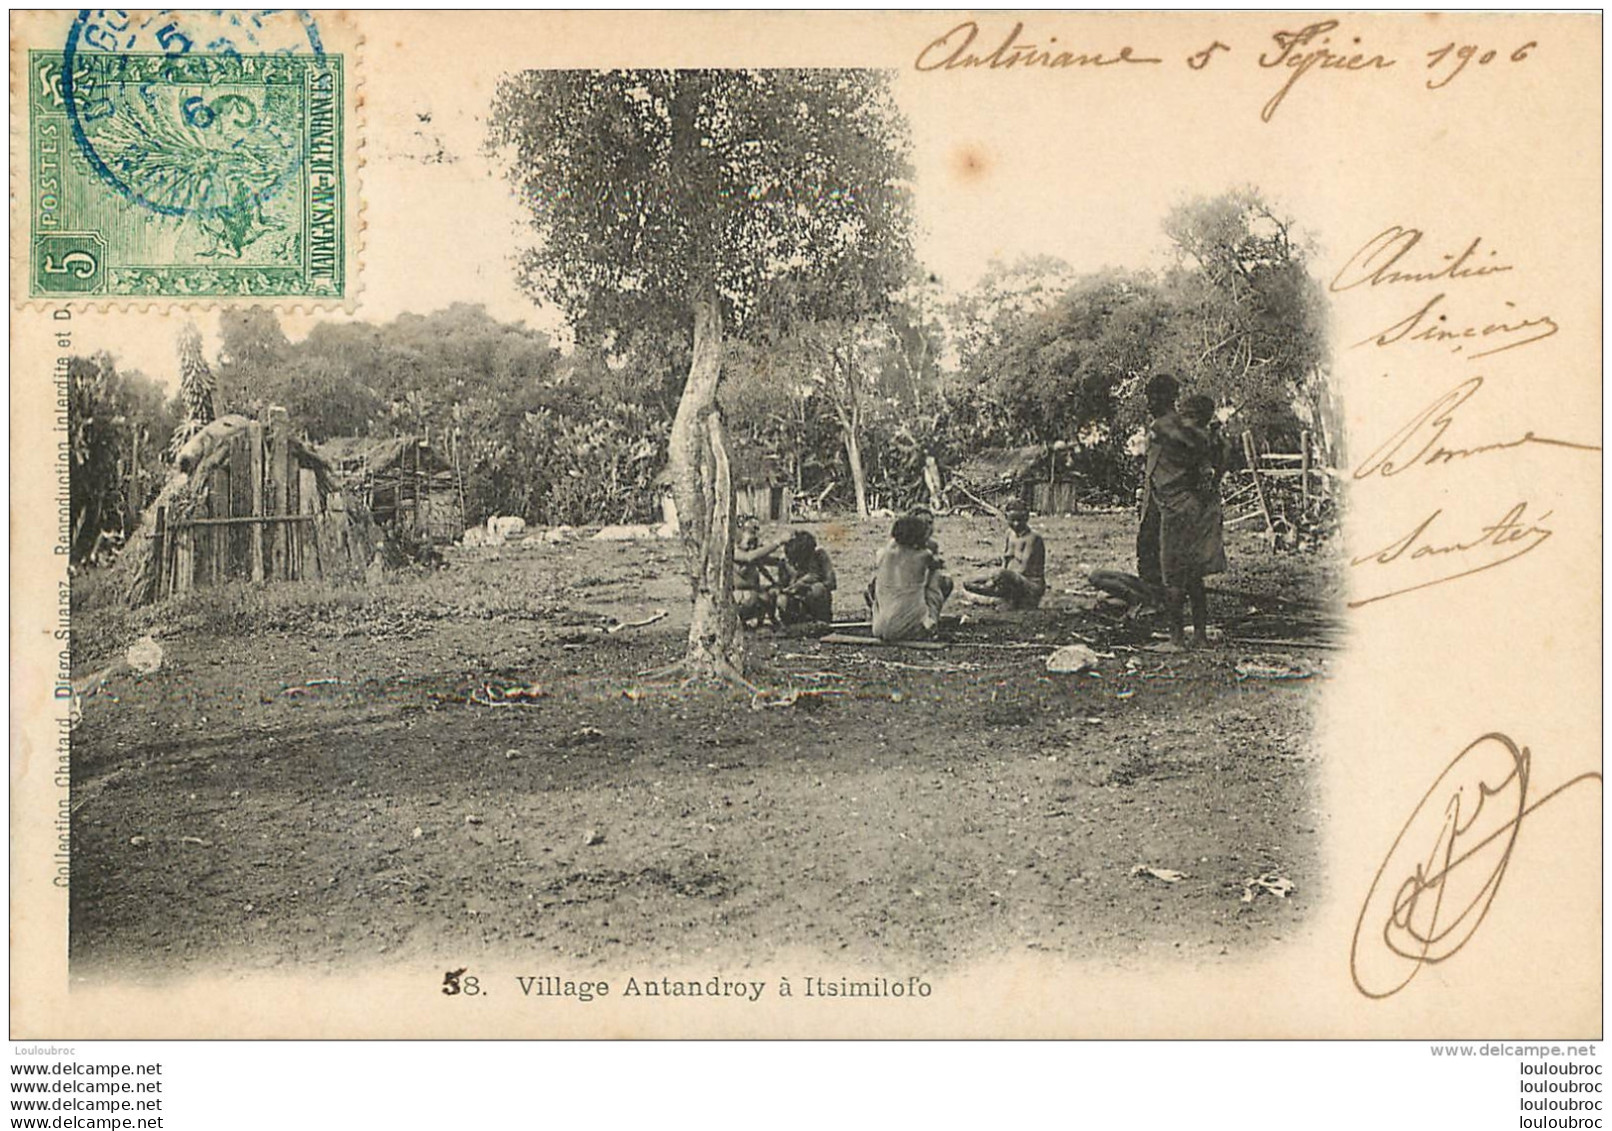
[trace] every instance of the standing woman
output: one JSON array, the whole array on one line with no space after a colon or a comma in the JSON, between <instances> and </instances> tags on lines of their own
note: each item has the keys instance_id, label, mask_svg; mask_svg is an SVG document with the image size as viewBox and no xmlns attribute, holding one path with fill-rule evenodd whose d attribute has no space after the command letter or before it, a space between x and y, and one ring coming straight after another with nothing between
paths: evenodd
<instances>
[{"instance_id":1,"label":"standing woman","mask_svg":"<svg viewBox=\"0 0 1612 1131\"><path fill-rule=\"evenodd\" d=\"M1148 380L1144 390L1150 420L1146 436L1140 524L1136 544L1139 577L1145 590L1150 590L1155 601L1165 588L1161 571L1161 511L1154 493L1154 477L1166 450L1158 434L1162 422L1179 420L1176 414L1176 400L1179 390L1178 381L1170 374L1156 374ZM1170 468L1166 465L1163 478L1168 481L1171 475ZM1166 434L1171 426L1165 425Z\"/></svg>"},{"instance_id":2,"label":"standing woman","mask_svg":"<svg viewBox=\"0 0 1612 1131\"><path fill-rule=\"evenodd\" d=\"M1200 646L1207 643L1207 598L1203 578L1227 570L1219 486L1227 464L1226 444L1212 423L1214 404L1208 396L1196 395L1183 400L1180 411L1158 414L1150 425L1146 491L1158 517L1158 570L1164 587L1171 642L1178 647L1185 647L1184 604L1190 599L1195 641Z\"/></svg>"}]
</instances>

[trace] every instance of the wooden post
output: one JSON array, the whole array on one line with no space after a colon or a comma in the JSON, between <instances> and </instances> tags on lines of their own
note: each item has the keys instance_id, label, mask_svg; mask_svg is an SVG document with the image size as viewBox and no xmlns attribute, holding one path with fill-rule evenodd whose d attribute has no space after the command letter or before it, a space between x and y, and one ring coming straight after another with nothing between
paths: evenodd
<instances>
[{"instance_id":1,"label":"wooden post","mask_svg":"<svg viewBox=\"0 0 1612 1131\"><path fill-rule=\"evenodd\" d=\"M1310 480L1312 460L1311 453L1312 440L1310 430L1301 430L1301 513L1307 517L1311 510L1310 501L1311 497L1310 486Z\"/></svg>"},{"instance_id":2,"label":"wooden post","mask_svg":"<svg viewBox=\"0 0 1612 1131\"><path fill-rule=\"evenodd\" d=\"M170 591L176 593L187 592L193 588L194 574L194 529L188 526L182 526L170 535L174 543L173 564L173 584Z\"/></svg>"},{"instance_id":3,"label":"wooden post","mask_svg":"<svg viewBox=\"0 0 1612 1131\"><path fill-rule=\"evenodd\" d=\"M192 548L193 564L190 575L193 588L212 585L212 530L205 528L199 530L192 526L187 528L187 541ZM203 477L193 471L192 479L198 486L203 496L194 512L192 517L215 518L216 494L211 488L210 476Z\"/></svg>"},{"instance_id":4,"label":"wooden post","mask_svg":"<svg viewBox=\"0 0 1612 1131\"><path fill-rule=\"evenodd\" d=\"M127 482L125 488L124 513L120 518L120 530L125 534L137 523L144 508L143 494L140 488L141 480L139 462L142 426L136 424L132 430L130 464Z\"/></svg>"},{"instance_id":5,"label":"wooden post","mask_svg":"<svg viewBox=\"0 0 1612 1131\"><path fill-rule=\"evenodd\" d=\"M1271 535L1271 544L1274 552L1275 546L1275 529L1272 515L1261 478L1259 467L1259 459L1251 431L1243 431L1242 438L1244 451L1261 512L1265 521L1267 533Z\"/></svg>"},{"instance_id":6,"label":"wooden post","mask_svg":"<svg viewBox=\"0 0 1612 1131\"><path fill-rule=\"evenodd\" d=\"M468 510L466 501L460 456L461 438L461 429L456 426L453 432L453 444L452 449L454 478L460 510L454 529L450 531L450 537L456 541L460 538L467 522Z\"/></svg>"},{"instance_id":7,"label":"wooden post","mask_svg":"<svg viewBox=\"0 0 1612 1131\"><path fill-rule=\"evenodd\" d=\"M421 498L421 477L419 477L419 442L414 447L414 535L420 541L426 541L426 510Z\"/></svg>"},{"instance_id":8,"label":"wooden post","mask_svg":"<svg viewBox=\"0 0 1612 1131\"><path fill-rule=\"evenodd\" d=\"M264 485L265 456L264 447L264 431L261 422L253 421L248 426L250 495L251 515L259 518L263 517L265 496ZM259 583L264 582L264 524L255 522L250 529L249 538L250 568L252 582Z\"/></svg>"},{"instance_id":9,"label":"wooden post","mask_svg":"<svg viewBox=\"0 0 1612 1131\"><path fill-rule=\"evenodd\" d=\"M265 431L263 499L259 517L271 517L275 512L275 501L277 494L279 430L271 416ZM264 524L265 554L265 579L270 582L283 578L283 552L279 524Z\"/></svg>"},{"instance_id":10,"label":"wooden post","mask_svg":"<svg viewBox=\"0 0 1612 1131\"><path fill-rule=\"evenodd\" d=\"M233 485L227 451L220 464L213 474L211 486L212 512L215 516L228 517L233 514ZM217 586L228 579L228 561L231 532L227 526L211 531L209 539L212 559L211 565L210 584Z\"/></svg>"},{"instance_id":11,"label":"wooden post","mask_svg":"<svg viewBox=\"0 0 1612 1131\"><path fill-rule=\"evenodd\" d=\"M252 508L251 455L249 434L244 430L231 437L230 475L231 485L231 515L235 517L256 517ZM250 552L251 526L234 525L229 533L229 574L232 579L246 579L250 577L251 556Z\"/></svg>"},{"instance_id":12,"label":"wooden post","mask_svg":"<svg viewBox=\"0 0 1612 1131\"><path fill-rule=\"evenodd\" d=\"M167 507L159 506L156 510L153 540L154 546L153 558L155 573L153 593L154 600L160 600L165 596L164 583L167 572L166 565L168 535L167 526Z\"/></svg>"},{"instance_id":13,"label":"wooden post","mask_svg":"<svg viewBox=\"0 0 1612 1131\"><path fill-rule=\"evenodd\" d=\"M285 515L288 496L287 467L289 452L289 431L285 419L271 414L267 432L264 518ZM288 580L290 533L285 523L271 523L267 537L269 544L268 580Z\"/></svg>"},{"instance_id":14,"label":"wooden post","mask_svg":"<svg viewBox=\"0 0 1612 1131\"><path fill-rule=\"evenodd\" d=\"M323 578L323 571L318 542L318 524L317 519L319 498L316 475L313 470L299 466L297 472L298 501L297 513L311 520L294 524L297 528L299 577Z\"/></svg>"},{"instance_id":15,"label":"wooden post","mask_svg":"<svg viewBox=\"0 0 1612 1131\"><path fill-rule=\"evenodd\" d=\"M273 510L276 515L290 515L292 460L290 424L282 413L273 422L278 436L275 451L275 491ZM294 578L293 556L294 536L294 524L280 523L281 557L281 579L288 580Z\"/></svg>"},{"instance_id":16,"label":"wooden post","mask_svg":"<svg viewBox=\"0 0 1612 1131\"><path fill-rule=\"evenodd\" d=\"M285 514L301 514L301 466L298 462L289 431L285 435ZM285 578L294 582L301 579L301 545L303 541L300 522L286 522L285 527Z\"/></svg>"}]
</instances>

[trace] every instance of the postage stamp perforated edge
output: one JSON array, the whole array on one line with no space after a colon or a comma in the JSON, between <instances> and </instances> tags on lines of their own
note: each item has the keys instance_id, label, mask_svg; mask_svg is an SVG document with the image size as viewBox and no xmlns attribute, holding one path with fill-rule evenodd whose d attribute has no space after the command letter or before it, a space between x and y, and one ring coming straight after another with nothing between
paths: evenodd
<instances>
[{"instance_id":1,"label":"postage stamp perforated edge","mask_svg":"<svg viewBox=\"0 0 1612 1131\"><path fill-rule=\"evenodd\" d=\"M102 288L92 293L39 293L35 285L34 114L34 60L62 50L72 13L62 12L13 13L10 41L10 86L12 113L9 135L11 170L11 307L17 310L67 307L77 311L149 312L175 309L203 311L230 306L261 306L287 313L357 309L363 292L367 207L363 194L363 172L366 159L366 119L364 38L355 25L340 12L320 12L319 31L326 56L340 59L341 95L337 109L339 210L337 226L340 285L338 293L323 295L289 290L285 293L119 293Z\"/></svg>"}]
</instances>

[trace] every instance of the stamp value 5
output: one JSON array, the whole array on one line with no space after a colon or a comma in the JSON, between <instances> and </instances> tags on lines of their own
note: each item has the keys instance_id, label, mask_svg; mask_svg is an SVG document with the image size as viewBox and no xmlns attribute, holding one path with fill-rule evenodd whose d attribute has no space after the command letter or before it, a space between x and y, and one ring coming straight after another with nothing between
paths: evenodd
<instances>
[{"instance_id":1,"label":"stamp value 5","mask_svg":"<svg viewBox=\"0 0 1612 1131\"><path fill-rule=\"evenodd\" d=\"M279 13L279 20L233 15L230 27L197 25L202 16L161 12L136 24L122 12L89 12L77 18L62 50L29 52L30 245L29 294L37 298L346 298L347 288L343 56L325 52L311 18Z\"/></svg>"}]
</instances>

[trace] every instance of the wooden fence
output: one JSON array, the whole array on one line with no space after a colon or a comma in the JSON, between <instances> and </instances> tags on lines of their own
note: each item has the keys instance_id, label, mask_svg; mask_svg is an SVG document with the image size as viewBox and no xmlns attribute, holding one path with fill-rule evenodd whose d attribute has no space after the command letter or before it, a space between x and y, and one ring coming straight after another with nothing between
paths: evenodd
<instances>
[{"instance_id":1,"label":"wooden fence","mask_svg":"<svg viewBox=\"0 0 1612 1131\"><path fill-rule=\"evenodd\" d=\"M1293 543L1308 525L1319 520L1332 499L1332 479L1329 468L1321 461L1310 431L1301 432L1300 453L1274 453L1260 449L1251 431L1243 433L1241 438L1245 467L1226 476L1222 494L1226 528L1252 522L1270 538L1272 548Z\"/></svg>"},{"instance_id":2,"label":"wooden fence","mask_svg":"<svg viewBox=\"0 0 1612 1131\"><path fill-rule=\"evenodd\" d=\"M321 518L341 515L339 494L327 499L321 496L315 471L303 463L303 451L284 422L276 419L267 425L254 421L221 442L228 450L220 457L214 452L194 474L202 481L193 484L193 507L183 515L172 513L172 508L159 505L155 518L156 593L158 597L233 581L259 582L322 577L328 570L321 544Z\"/></svg>"},{"instance_id":3,"label":"wooden fence","mask_svg":"<svg viewBox=\"0 0 1612 1131\"><path fill-rule=\"evenodd\" d=\"M1031 486L1029 506L1033 513L1043 515L1077 515L1081 510L1079 494L1083 484L1073 480L1038 481Z\"/></svg>"}]
</instances>

